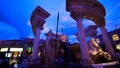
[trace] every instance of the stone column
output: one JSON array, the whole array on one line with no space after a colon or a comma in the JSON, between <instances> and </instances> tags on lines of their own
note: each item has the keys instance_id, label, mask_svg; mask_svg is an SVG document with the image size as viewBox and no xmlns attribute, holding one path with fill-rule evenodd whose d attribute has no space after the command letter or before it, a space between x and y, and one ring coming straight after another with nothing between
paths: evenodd
<instances>
[{"instance_id":1,"label":"stone column","mask_svg":"<svg viewBox=\"0 0 120 68\"><path fill-rule=\"evenodd\" d=\"M37 62L38 60L39 62L38 57L39 47L39 43L40 33L41 29L38 27L37 29L36 27L35 39L33 45L33 52L31 60L31 63L36 64Z\"/></svg>"},{"instance_id":2,"label":"stone column","mask_svg":"<svg viewBox=\"0 0 120 68\"><path fill-rule=\"evenodd\" d=\"M106 47L106 49L112 57L113 58L115 58L115 53L113 48L108 37L107 30L106 31L105 26L100 26L100 28L102 32L102 37Z\"/></svg>"},{"instance_id":3,"label":"stone column","mask_svg":"<svg viewBox=\"0 0 120 68\"><path fill-rule=\"evenodd\" d=\"M81 63L84 64L90 64L91 63L90 58L88 51L87 43L86 40L86 36L83 26L82 22L82 18L79 18L75 21L77 21L78 33L78 39L80 44L80 48L82 57L81 59L82 59Z\"/></svg>"}]
</instances>

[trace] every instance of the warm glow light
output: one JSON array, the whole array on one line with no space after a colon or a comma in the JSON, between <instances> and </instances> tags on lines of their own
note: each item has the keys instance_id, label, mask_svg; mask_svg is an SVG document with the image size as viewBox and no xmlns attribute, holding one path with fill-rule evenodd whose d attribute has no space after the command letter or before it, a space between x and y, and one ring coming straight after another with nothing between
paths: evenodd
<instances>
[{"instance_id":1,"label":"warm glow light","mask_svg":"<svg viewBox=\"0 0 120 68\"><path fill-rule=\"evenodd\" d=\"M13 55L13 57L17 57L18 56L18 52L14 52Z\"/></svg>"},{"instance_id":2,"label":"warm glow light","mask_svg":"<svg viewBox=\"0 0 120 68\"><path fill-rule=\"evenodd\" d=\"M116 47L119 51L120 49L120 44L116 45Z\"/></svg>"},{"instance_id":3,"label":"warm glow light","mask_svg":"<svg viewBox=\"0 0 120 68\"><path fill-rule=\"evenodd\" d=\"M8 48L1 48L0 52L7 52L8 50Z\"/></svg>"},{"instance_id":4,"label":"warm glow light","mask_svg":"<svg viewBox=\"0 0 120 68\"><path fill-rule=\"evenodd\" d=\"M115 41L119 40L119 36L116 34L114 34L112 35L113 41Z\"/></svg>"},{"instance_id":5,"label":"warm glow light","mask_svg":"<svg viewBox=\"0 0 120 68\"><path fill-rule=\"evenodd\" d=\"M10 48L10 51L23 51L23 48Z\"/></svg>"}]
</instances>

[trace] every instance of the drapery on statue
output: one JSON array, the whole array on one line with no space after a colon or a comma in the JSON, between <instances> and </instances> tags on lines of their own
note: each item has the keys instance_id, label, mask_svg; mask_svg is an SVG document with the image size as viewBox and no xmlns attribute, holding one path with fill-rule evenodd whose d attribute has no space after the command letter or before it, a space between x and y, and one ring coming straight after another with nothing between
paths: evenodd
<instances>
[{"instance_id":1,"label":"drapery on statue","mask_svg":"<svg viewBox=\"0 0 120 68\"><path fill-rule=\"evenodd\" d=\"M89 37L88 41L87 39L89 53L91 58L94 62L95 63L99 63L108 62L112 60L111 56L106 52L105 53L102 49L97 43L94 38L90 37Z\"/></svg>"}]
</instances>

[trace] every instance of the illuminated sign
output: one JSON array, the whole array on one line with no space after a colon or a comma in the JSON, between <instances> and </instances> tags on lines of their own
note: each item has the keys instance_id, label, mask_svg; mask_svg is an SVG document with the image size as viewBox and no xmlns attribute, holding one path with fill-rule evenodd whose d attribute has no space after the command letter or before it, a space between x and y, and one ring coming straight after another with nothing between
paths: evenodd
<instances>
[{"instance_id":1,"label":"illuminated sign","mask_svg":"<svg viewBox=\"0 0 120 68\"><path fill-rule=\"evenodd\" d=\"M10 50L11 52L16 51L23 51L23 48L10 48Z\"/></svg>"},{"instance_id":2,"label":"illuminated sign","mask_svg":"<svg viewBox=\"0 0 120 68\"><path fill-rule=\"evenodd\" d=\"M8 50L8 48L1 48L0 52L7 52Z\"/></svg>"}]
</instances>

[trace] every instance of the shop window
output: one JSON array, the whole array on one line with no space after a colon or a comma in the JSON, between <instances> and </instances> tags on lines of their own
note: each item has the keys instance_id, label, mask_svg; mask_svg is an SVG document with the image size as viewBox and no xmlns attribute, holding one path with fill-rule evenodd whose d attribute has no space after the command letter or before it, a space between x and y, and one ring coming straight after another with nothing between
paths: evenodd
<instances>
[{"instance_id":1,"label":"shop window","mask_svg":"<svg viewBox=\"0 0 120 68\"><path fill-rule=\"evenodd\" d=\"M119 40L119 36L117 34L113 34L112 37L113 41L118 41Z\"/></svg>"}]
</instances>

